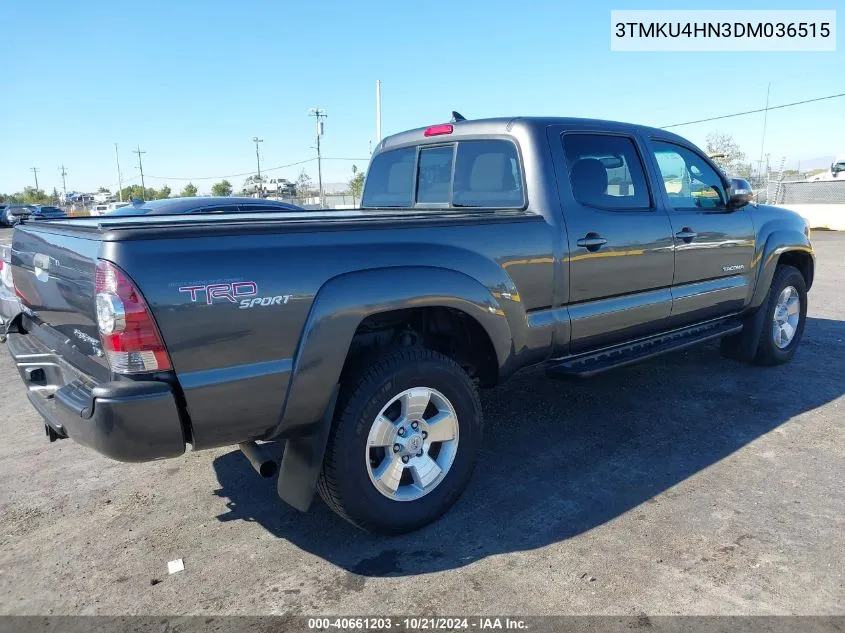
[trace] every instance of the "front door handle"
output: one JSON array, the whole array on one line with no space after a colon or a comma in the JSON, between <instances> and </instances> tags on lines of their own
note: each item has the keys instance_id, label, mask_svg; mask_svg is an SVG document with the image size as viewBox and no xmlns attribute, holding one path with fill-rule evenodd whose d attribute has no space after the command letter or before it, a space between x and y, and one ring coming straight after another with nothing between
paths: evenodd
<instances>
[{"instance_id":1,"label":"front door handle","mask_svg":"<svg viewBox=\"0 0 845 633\"><path fill-rule=\"evenodd\" d=\"M686 243L690 243L696 238L698 234L694 231L688 227L684 227L683 229L675 234L676 237L682 240Z\"/></svg>"},{"instance_id":2,"label":"front door handle","mask_svg":"<svg viewBox=\"0 0 845 633\"><path fill-rule=\"evenodd\" d=\"M577 240L576 244L580 247L585 247L588 251L595 252L602 246L607 243L607 240L603 238L598 234L590 231L585 237Z\"/></svg>"}]
</instances>

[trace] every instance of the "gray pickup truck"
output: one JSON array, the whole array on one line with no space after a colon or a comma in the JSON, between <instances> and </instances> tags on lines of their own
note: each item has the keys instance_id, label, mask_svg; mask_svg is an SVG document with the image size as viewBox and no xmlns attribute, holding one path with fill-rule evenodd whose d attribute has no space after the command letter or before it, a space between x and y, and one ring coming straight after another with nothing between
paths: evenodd
<instances>
[{"instance_id":1,"label":"gray pickup truck","mask_svg":"<svg viewBox=\"0 0 845 633\"><path fill-rule=\"evenodd\" d=\"M550 378L584 377L717 338L725 356L762 365L782 364L792 357L802 337L815 262L806 222L793 212L753 203L747 183L727 179L705 154L684 139L663 130L612 122L564 118L507 118L441 124L397 134L380 142L369 167L360 210L340 211L24 220L14 231L11 269L23 310L7 327L7 345L50 439L69 437L114 459L133 462L175 457L186 451L238 444L260 473L271 474L279 459L278 494L293 506L307 510L317 489L327 504L358 527L384 533L409 531L433 521L455 502L471 476L482 433L482 411L477 388L493 386L522 368L543 363Z\"/></svg>"}]
</instances>

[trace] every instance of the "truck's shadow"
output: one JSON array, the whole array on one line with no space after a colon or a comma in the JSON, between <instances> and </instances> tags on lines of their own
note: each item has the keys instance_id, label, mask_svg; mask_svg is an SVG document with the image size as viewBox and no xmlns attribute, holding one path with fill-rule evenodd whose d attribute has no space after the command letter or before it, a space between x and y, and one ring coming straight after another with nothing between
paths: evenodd
<instances>
[{"instance_id":1,"label":"truck's shadow","mask_svg":"<svg viewBox=\"0 0 845 633\"><path fill-rule=\"evenodd\" d=\"M799 414L821 406L845 393L845 321L809 318L802 347L791 364L775 368L750 367L721 358L713 345L606 374L589 382L565 383L546 379L541 370L530 370L482 396L486 420L486 436L472 482L456 506L436 523L415 534L387 539L362 533L332 513L318 498L309 514L299 514L276 497L275 481L260 480L238 450L222 456L213 462L221 488L217 493L228 500L229 511L218 519L256 521L272 533L355 574L367 576L411 575L458 567L493 554L537 548L569 538L619 516L723 458Z\"/></svg>"}]
</instances>

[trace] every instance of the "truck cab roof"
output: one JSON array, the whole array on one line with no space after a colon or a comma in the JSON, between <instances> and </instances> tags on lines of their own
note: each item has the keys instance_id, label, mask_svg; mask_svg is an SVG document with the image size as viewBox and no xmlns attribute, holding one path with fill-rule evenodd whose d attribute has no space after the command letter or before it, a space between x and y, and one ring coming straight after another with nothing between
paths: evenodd
<instances>
[{"instance_id":1,"label":"truck cab roof","mask_svg":"<svg viewBox=\"0 0 845 633\"><path fill-rule=\"evenodd\" d=\"M636 131L652 136L658 136L687 143L685 139L664 129L623 122L588 118L528 116L526 117L503 117L460 121L449 123L434 124L398 133L384 138L375 150L381 151L413 143L427 142L436 143L451 139L471 136L476 137L508 135L518 135L522 133L536 134L553 125L577 127L581 129L595 128L607 131L629 132ZM438 126L451 126L451 131L430 135L426 131Z\"/></svg>"}]
</instances>

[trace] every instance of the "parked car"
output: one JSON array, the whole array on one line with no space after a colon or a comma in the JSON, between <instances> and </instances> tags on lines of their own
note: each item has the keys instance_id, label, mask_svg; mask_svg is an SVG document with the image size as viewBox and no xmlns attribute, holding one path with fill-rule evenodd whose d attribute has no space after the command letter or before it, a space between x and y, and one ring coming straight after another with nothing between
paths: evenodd
<instances>
[{"instance_id":1,"label":"parked car","mask_svg":"<svg viewBox=\"0 0 845 633\"><path fill-rule=\"evenodd\" d=\"M30 212L29 216L34 219L46 219L67 217L65 211L58 207L47 205L30 205Z\"/></svg>"},{"instance_id":2,"label":"parked car","mask_svg":"<svg viewBox=\"0 0 845 633\"><path fill-rule=\"evenodd\" d=\"M242 189L244 194L255 194L265 192L267 187L266 178L254 175L246 178Z\"/></svg>"},{"instance_id":3,"label":"parked car","mask_svg":"<svg viewBox=\"0 0 845 633\"><path fill-rule=\"evenodd\" d=\"M255 440L284 441L277 493L296 508L308 509L315 491L344 518L367 530L392 533L414 530L436 519L453 504L469 481L481 441L482 413L477 387L491 387L524 367L541 364L552 379L585 377L718 338L724 355L763 366L791 360L802 338L815 262L806 221L790 211L755 203L747 182L728 179L697 146L666 130L612 122L566 118L508 118L438 124L382 139L369 166L360 210L253 215L77 218L21 224L14 232L13 277L25 311L9 327L8 348L51 439L69 437L115 459L137 463L236 443L261 474L272 474L277 458ZM157 209L180 201L159 201L141 206ZM537 439L550 444L567 442L562 436ZM211 206L246 203L205 199ZM513 477L519 479L519 457L514 455ZM202 202L184 199L188 209Z\"/></svg>"},{"instance_id":4,"label":"parked car","mask_svg":"<svg viewBox=\"0 0 845 633\"><path fill-rule=\"evenodd\" d=\"M810 182L842 181L845 180L845 153L836 157L828 169L828 170L815 175L807 179Z\"/></svg>"},{"instance_id":5,"label":"parked car","mask_svg":"<svg viewBox=\"0 0 845 633\"><path fill-rule=\"evenodd\" d=\"M11 265L11 246L3 243L0 247L0 326L4 326L7 323L20 312L20 304L14 290Z\"/></svg>"},{"instance_id":6,"label":"parked car","mask_svg":"<svg viewBox=\"0 0 845 633\"><path fill-rule=\"evenodd\" d=\"M143 202L122 207L108 212L108 216L168 215L191 214L210 214L235 213L285 211L303 211L302 207L289 203L255 198L223 197L187 197L183 198L172 198Z\"/></svg>"},{"instance_id":7,"label":"parked car","mask_svg":"<svg viewBox=\"0 0 845 633\"><path fill-rule=\"evenodd\" d=\"M296 188L295 184L283 178L272 178L267 181L266 182L264 190L265 193L272 196L295 197L296 193Z\"/></svg>"},{"instance_id":8,"label":"parked car","mask_svg":"<svg viewBox=\"0 0 845 633\"><path fill-rule=\"evenodd\" d=\"M10 204L3 209L2 222L5 226L14 226L21 220L19 219L32 213L32 205L14 204Z\"/></svg>"}]
</instances>

